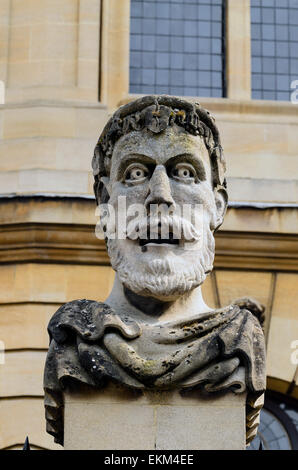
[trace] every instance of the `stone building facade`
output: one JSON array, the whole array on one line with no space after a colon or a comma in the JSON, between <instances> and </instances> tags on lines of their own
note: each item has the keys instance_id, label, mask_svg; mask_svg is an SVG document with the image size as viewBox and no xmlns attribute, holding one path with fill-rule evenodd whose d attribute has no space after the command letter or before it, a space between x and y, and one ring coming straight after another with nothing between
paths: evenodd
<instances>
[{"instance_id":1,"label":"stone building facade","mask_svg":"<svg viewBox=\"0 0 298 470\"><path fill-rule=\"evenodd\" d=\"M96 141L108 117L115 108L136 96L132 82L132 25L148 17L141 8L157 8L152 20L169 19L175 1L105 0L0 0L0 79L5 85L5 104L0 105L0 333L1 346L0 375L0 448L19 448L28 434L33 448L60 448L45 431L42 379L48 340L46 328L50 317L62 303L79 298L104 300L112 286L114 274L109 264L104 244L95 237L94 226L96 222L91 159ZM297 196L297 158L298 105L285 100L282 89L272 99L267 91L255 88L257 63L273 55L254 56L256 45L253 18L259 13L265 17L264 24L274 25L268 19L272 13L277 17L275 2L262 1L263 9L254 0L186 1L184 6L222 7L222 97L189 95L215 115L222 137L228 167L229 207L224 224L216 235L215 269L204 285L205 300L212 307L224 306L243 296L252 296L266 307L265 330L267 346L267 386L278 408L278 400L291 408L294 425L298 394L297 355L298 341L298 319L295 305L298 279ZM284 10L294 8L286 24L290 32L298 7L296 0L286 0ZM164 81L160 85L170 93L171 84ZM298 58L289 54L293 61L292 79ZM168 72L163 76L175 76L175 70L167 66ZM166 60L170 52L166 48L160 58ZM153 85L143 81L143 93ZM155 30L148 35L154 43ZM269 33L266 46L273 41ZM136 61L135 68L146 67ZM297 39L289 37L290 46ZM275 31L284 24L276 23ZM143 12L138 16L134 7ZM159 51L152 46L150 52Z\"/></svg>"}]
</instances>

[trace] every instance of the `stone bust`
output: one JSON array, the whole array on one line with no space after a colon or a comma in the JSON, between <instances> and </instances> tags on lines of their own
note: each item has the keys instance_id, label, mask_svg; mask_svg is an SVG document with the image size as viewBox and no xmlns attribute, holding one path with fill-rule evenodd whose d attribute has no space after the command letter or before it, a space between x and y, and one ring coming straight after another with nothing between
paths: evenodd
<instances>
[{"instance_id":1,"label":"stone bust","mask_svg":"<svg viewBox=\"0 0 298 470\"><path fill-rule=\"evenodd\" d=\"M218 130L213 117L202 106L178 98L164 96L147 96L120 107L109 120L100 137L93 156L94 190L97 203L108 209L101 223L111 264L116 273L113 289L105 303L85 299L72 301L59 308L49 323L50 345L46 363L44 381L47 431L54 436L56 442L63 444L63 410L62 389L70 384L80 382L101 388L110 380L134 389L201 389L205 394L232 390L236 393L247 392L247 443L256 435L259 412L262 406L265 387L265 353L263 333L258 316L262 310L257 304L240 302L215 310L208 307L202 297L201 286L213 266L215 246L214 233L222 224L227 204L227 192L225 176L225 163ZM124 200L127 208L124 236L113 236L111 229L111 214L123 216L119 201Z\"/></svg>"}]
</instances>

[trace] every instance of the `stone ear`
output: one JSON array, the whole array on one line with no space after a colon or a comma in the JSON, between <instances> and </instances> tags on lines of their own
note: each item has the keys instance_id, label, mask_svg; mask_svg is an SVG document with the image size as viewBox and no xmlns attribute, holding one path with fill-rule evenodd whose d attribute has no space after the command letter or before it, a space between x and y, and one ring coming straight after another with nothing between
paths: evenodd
<instances>
[{"instance_id":1,"label":"stone ear","mask_svg":"<svg viewBox=\"0 0 298 470\"><path fill-rule=\"evenodd\" d=\"M109 195L110 197L110 178L106 176L102 176L101 178L100 176L100 181L105 188L107 192Z\"/></svg>"},{"instance_id":2,"label":"stone ear","mask_svg":"<svg viewBox=\"0 0 298 470\"><path fill-rule=\"evenodd\" d=\"M216 207L216 215L214 225L214 227L210 227L215 231L220 227L223 222L224 217L226 212L228 200L228 197L226 189L221 186L220 187L216 187L214 190L214 194Z\"/></svg>"},{"instance_id":3,"label":"stone ear","mask_svg":"<svg viewBox=\"0 0 298 470\"><path fill-rule=\"evenodd\" d=\"M108 177L102 176L94 185L94 192L97 203L97 204L104 203L108 202L108 201L110 197L110 178Z\"/></svg>"}]
</instances>

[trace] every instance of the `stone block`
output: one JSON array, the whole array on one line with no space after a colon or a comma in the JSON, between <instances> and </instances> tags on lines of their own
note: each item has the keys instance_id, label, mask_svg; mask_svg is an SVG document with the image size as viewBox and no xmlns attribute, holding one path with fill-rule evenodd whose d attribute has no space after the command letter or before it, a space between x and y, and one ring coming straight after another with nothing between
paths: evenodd
<instances>
[{"instance_id":1,"label":"stone block","mask_svg":"<svg viewBox=\"0 0 298 470\"><path fill-rule=\"evenodd\" d=\"M43 372L46 355L46 351L6 351L5 356L5 362L0 367L0 397L33 396L43 397Z\"/></svg>"},{"instance_id":2,"label":"stone block","mask_svg":"<svg viewBox=\"0 0 298 470\"><path fill-rule=\"evenodd\" d=\"M130 450L146 449L165 450L169 449L174 450L215 450L236 449L241 450L245 448L245 405L246 395L225 394L221 397L209 398L201 396L198 391L184 392L182 396L178 391L164 392L149 391L137 392L129 391L118 386L111 386L103 389L94 391L86 387L82 387L74 392L69 391L65 393L65 412L64 417L65 449Z\"/></svg>"},{"instance_id":3,"label":"stone block","mask_svg":"<svg viewBox=\"0 0 298 470\"><path fill-rule=\"evenodd\" d=\"M54 443L52 437L46 433L44 419L44 407L42 398L9 398L0 400L0 449L10 448L16 445L23 445L27 435L32 445L40 449L47 449L60 450L62 447Z\"/></svg>"}]
</instances>

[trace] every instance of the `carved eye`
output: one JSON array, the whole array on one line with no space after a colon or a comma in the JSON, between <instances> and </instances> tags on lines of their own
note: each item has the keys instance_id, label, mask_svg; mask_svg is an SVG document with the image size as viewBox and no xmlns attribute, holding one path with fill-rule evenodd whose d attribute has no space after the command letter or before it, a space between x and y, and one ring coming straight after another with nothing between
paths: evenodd
<instances>
[{"instance_id":1,"label":"carved eye","mask_svg":"<svg viewBox=\"0 0 298 470\"><path fill-rule=\"evenodd\" d=\"M196 172L194 168L191 164L184 163L180 163L175 166L175 167L173 171L173 176L177 178L177 179L189 181L193 180L196 176Z\"/></svg>"},{"instance_id":2,"label":"carved eye","mask_svg":"<svg viewBox=\"0 0 298 470\"><path fill-rule=\"evenodd\" d=\"M147 168L143 165L139 164L131 164L127 169L125 173L124 178L125 182L130 182L130 183L143 181L147 176L148 172Z\"/></svg>"}]
</instances>

